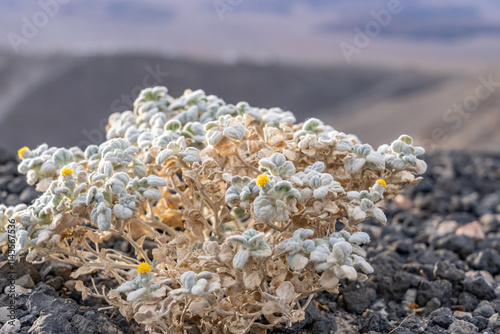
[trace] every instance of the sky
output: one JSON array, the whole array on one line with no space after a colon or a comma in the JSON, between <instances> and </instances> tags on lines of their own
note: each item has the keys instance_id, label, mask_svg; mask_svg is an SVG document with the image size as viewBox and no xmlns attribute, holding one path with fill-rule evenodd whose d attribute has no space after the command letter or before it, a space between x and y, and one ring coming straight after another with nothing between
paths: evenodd
<instances>
[{"instance_id":1,"label":"sky","mask_svg":"<svg viewBox=\"0 0 500 334\"><path fill-rule=\"evenodd\" d=\"M231 63L245 61L266 63L277 62L308 64L340 64L359 65L400 62L409 65L427 61L437 64L495 62L500 52L500 1L494 0L465 1L461 0L317 0L304 1L294 0L197 0L193 1L147 0L1 0L0 5L0 49L23 54L39 54L65 52L81 54L136 52L152 53Z\"/></svg>"}]
</instances>

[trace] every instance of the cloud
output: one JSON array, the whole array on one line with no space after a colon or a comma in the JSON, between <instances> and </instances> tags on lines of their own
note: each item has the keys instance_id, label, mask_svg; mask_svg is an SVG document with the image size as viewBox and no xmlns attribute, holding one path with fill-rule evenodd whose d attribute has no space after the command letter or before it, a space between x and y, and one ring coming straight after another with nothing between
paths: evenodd
<instances>
[{"instance_id":1,"label":"cloud","mask_svg":"<svg viewBox=\"0 0 500 334\"><path fill-rule=\"evenodd\" d=\"M112 2L106 5L104 9L106 12L108 17L115 20L124 20L131 23L144 23L148 24L163 23L168 19L174 17L175 11L172 7L164 5L162 6L157 6L142 1L138 2L134 0L125 1L121 0Z\"/></svg>"},{"instance_id":2,"label":"cloud","mask_svg":"<svg viewBox=\"0 0 500 334\"><path fill-rule=\"evenodd\" d=\"M500 23L496 20L485 19L484 8L472 3L464 1L446 1L437 3L428 1L414 2L408 2L408 0L399 1L403 9L400 13L393 15L388 26L382 27L380 37L396 37L419 40L429 40L452 41L465 38L490 35L500 35ZM343 7L347 12L336 20L318 24L318 31L322 32L333 33L343 32L352 33L355 26L363 29L366 24L374 19L372 11L378 12L387 8L388 1L378 1L376 7L373 2L364 6L364 10L353 12L354 6Z\"/></svg>"}]
</instances>

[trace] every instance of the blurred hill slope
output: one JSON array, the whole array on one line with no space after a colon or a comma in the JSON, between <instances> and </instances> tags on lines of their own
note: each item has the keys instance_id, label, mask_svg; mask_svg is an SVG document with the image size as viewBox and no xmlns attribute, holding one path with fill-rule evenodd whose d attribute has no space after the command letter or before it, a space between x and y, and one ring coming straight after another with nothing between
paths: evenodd
<instances>
[{"instance_id":1,"label":"blurred hill slope","mask_svg":"<svg viewBox=\"0 0 500 334\"><path fill-rule=\"evenodd\" d=\"M107 118L112 112L133 108L131 103L141 88L156 85L168 86L170 95L178 96L187 88L195 89L202 88L208 93L218 95L231 104L244 100L256 107L279 107L294 112L300 122L309 117L318 117L342 131L355 133L364 141L377 145L391 140L403 132L425 139L442 118L443 113L456 102L461 102L474 88L478 78L464 73L430 73L372 68L336 67L297 67L281 65L266 65L244 64L229 65L206 63L144 55L99 56L15 57L4 53L0 58L0 145L13 150L25 145L31 147L47 141L48 145L68 146L102 142ZM483 102L475 113L461 124L462 128L449 134L454 148L463 148L489 141L495 135L494 126L500 119L498 95L496 90L489 99Z\"/></svg>"},{"instance_id":2,"label":"blurred hill slope","mask_svg":"<svg viewBox=\"0 0 500 334\"><path fill-rule=\"evenodd\" d=\"M332 115L324 119L336 124L344 131L359 134L360 139L375 144L380 144L384 142L383 137L397 138L399 134L404 132L413 136L429 151L440 149L454 149L476 151L500 151L500 70L456 73L429 89L417 91L405 95L382 99L373 98L368 94L354 103L339 107L329 112L325 110L320 112ZM478 88L480 99L476 96ZM482 84L489 81L489 85Z\"/></svg>"}]
</instances>

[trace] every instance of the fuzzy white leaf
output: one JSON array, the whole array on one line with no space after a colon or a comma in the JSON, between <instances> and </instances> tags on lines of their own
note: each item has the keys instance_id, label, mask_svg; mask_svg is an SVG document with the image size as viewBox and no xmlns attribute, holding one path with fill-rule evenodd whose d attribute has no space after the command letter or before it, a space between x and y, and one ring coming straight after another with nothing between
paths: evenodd
<instances>
[{"instance_id":1,"label":"fuzzy white leaf","mask_svg":"<svg viewBox=\"0 0 500 334\"><path fill-rule=\"evenodd\" d=\"M191 162L189 163L199 162L200 160L200 158L198 150L194 148L190 147L185 150L186 151L180 152L179 151L178 156L185 162Z\"/></svg>"},{"instance_id":2,"label":"fuzzy white leaf","mask_svg":"<svg viewBox=\"0 0 500 334\"><path fill-rule=\"evenodd\" d=\"M374 207L374 203L370 200L365 198L363 198L360 204L361 210L365 211L365 212Z\"/></svg>"},{"instance_id":3,"label":"fuzzy white leaf","mask_svg":"<svg viewBox=\"0 0 500 334\"><path fill-rule=\"evenodd\" d=\"M162 165L166 160L174 154L174 151L171 149L167 149L163 150L159 153L158 154L156 158L156 162L158 165Z\"/></svg>"},{"instance_id":4,"label":"fuzzy white leaf","mask_svg":"<svg viewBox=\"0 0 500 334\"><path fill-rule=\"evenodd\" d=\"M352 251L352 247L350 243L345 241L341 241L334 244L332 248L332 255L335 259L339 261L343 261L347 256L351 255Z\"/></svg>"},{"instance_id":5,"label":"fuzzy white leaf","mask_svg":"<svg viewBox=\"0 0 500 334\"><path fill-rule=\"evenodd\" d=\"M245 265L249 258L249 251L245 249L245 250L242 249L237 253L233 259L233 266L235 269L239 269L243 267Z\"/></svg>"},{"instance_id":6,"label":"fuzzy white leaf","mask_svg":"<svg viewBox=\"0 0 500 334\"><path fill-rule=\"evenodd\" d=\"M387 223L387 219L385 213L379 208L374 207L372 211L373 216L375 219L383 224L385 224Z\"/></svg>"},{"instance_id":7,"label":"fuzzy white leaf","mask_svg":"<svg viewBox=\"0 0 500 334\"><path fill-rule=\"evenodd\" d=\"M113 209L113 210L115 217L122 219L126 219L131 217L133 214L132 210L120 204L116 204Z\"/></svg>"},{"instance_id":8,"label":"fuzzy white leaf","mask_svg":"<svg viewBox=\"0 0 500 334\"><path fill-rule=\"evenodd\" d=\"M181 275L181 282L183 286L190 290L195 284L196 282L196 273L195 273L191 271L187 271Z\"/></svg>"},{"instance_id":9,"label":"fuzzy white leaf","mask_svg":"<svg viewBox=\"0 0 500 334\"><path fill-rule=\"evenodd\" d=\"M241 124L234 124L234 125L228 128L224 129L223 134L224 135L232 139L237 140L241 140L244 136L246 131L245 127Z\"/></svg>"},{"instance_id":10,"label":"fuzzy white leaf","mask_svg":"<svg viewBox=\"0 0 500 334\"><path fill-rule=\"evenodd\" d=\"M304 269L305 267L308 263L308 259L304 256L301 254L296 254L288 257L288 262L289 266L292 271L298 271Z\"/></svg>"},{"instance_id":11,"label":"fuzzy white leaf","mask_svg":"<svg viewBox=\"0 0 500 334\"><path fill-rule=\"evenodd\" d=\"M424 174L426 172L427 168L427 164L423 160L417 159L416 162L416 168L417 174Z\"/></svg>"},{"instance_id":12,"label":"fuzzy white leaf","mask_svg":"<svg viewBox=\"0 0 500 334\"><path fill-rule=\"evenodd\" d=\"M141 297L141 296L148 290L144 287L137 290L130 292L127 297L127 301L131 302L135 301Z\"/></svg>"},{"instance_id":13,"label":"fuzzy white leaf","mask_svg":"<svg viewBox=\"0 0 500 334\"><path fill-rule=\"evenodd\" d=\"M350 157L346 159L345 164L344 166L346 171L350 174L356 174L360 172L364 166L366 161L365 159L361 158L359 159L354 157Z\"/></svg>"},{"instance_id":14,"label":"fuzzy white leaf","mask_svg":"<svg viewBox=\"0 0 500 334\"><path fill-rule=\"evenodd\" d=\"M356 280L357 278L357 273L354 267L343 265L334 270L337 277L341 279L346 278L350 280Z\"/></svg>"},{"instance_id":15,"label":"fuzzy white leaf","mask_svg":"<svg viewBox=\"0 0 500 334\"><path fill-rule=\"evenodd\" d=\"M134 290L134 288L136 284L134 282L128 281L121 285L115 290L118 292L126 292Z\"/></svg>"},{"instance_id":16,"label":"fuzzy white leaf","mask_svg":"<svg viewBox=\"0 0 500 334\"><path fill-rule=\"evenodd\" d=\"M266 220L268 219L271 220L275 218L277 214L277 209L274 204L272 199L269 198L265 196L259 196L255 199L254 204L254 212L255 216L259 219Z\"/></svg>"},{"instance_id":17,"label":"fuzzy white leaf","mask_svg":"<svg viewBox=\"0 0 500 334\"><path fill-rule=\"evenodd\" d=\"M202 278L201 280L200 278L192 288L191 290L192 294L196 295L200 295L203 294L204 291L208 284L208 282L206 279Z\"/></svg>"},{"instance_id":18,"label":"fuzzy white leaf","mask_svg":"<svg viewBox=\"0 0 500 334\"><path fill-rule=\"evenodd\" d=\"M360 244L366 244L370 242L370 237L367 233L363 232L355 232L354 235L353 233L349 239L349 241L350 243L359 245Z\"/></svg>"},{"instance_id":19,"label":"fuzzy white leaf","mask_svg":"<svg viewBox=\"0 0 500 334\"><path fill-rule=\"evenodd\" d=\"M329 255L329 251L328 253L316 250L312 252L310 256L311 261L318 262L325 262L327 259Z\"/></svg>"},{"instance_id":20,"label":"fuzzy white leaf","mask_svg":"<svg viewBox=\"0 0 500 334\"><path fill-rule=\"evenodd\" d=\"M148 185L156 187L161 186L165 186L167 185L166 181L162 178L156 175L149 175L147 178Z\"/></svg>"},{"instance_id":21,"label":"fuzzy white leaf","mask_svg":"<svg viewBox=\"0 0 500 334\"><path fill-rule=\"evenodd\" d=\"M355 255L353 255L354 259L353 263L353 267L361 271L366 274L372 274L374 270L372 266L363 258L359 256Z\"/></svg>"},{"instance_id":22,"label":"fuzzy white leaf","mask_svg":"<svg viewBox=\"0 0 500 334\"><path fill-rule=\"evenodd\" d=\"M154 188L150 188L143 193L145 197L153 201L157 201L162 197L161 193L158 189Z\"/></svg>"},{"instance_id":23,"label":"fuzzy white leaf","mask_svg":"<svg viewBox=\"0 0 500 334\"><path fill-rule=\"evenodd\" d=\"M215 145L220 142L223 136L223 133L219 131L208 131L206 134L207 143L210 145Z\"/></svg>"}]
</instances>

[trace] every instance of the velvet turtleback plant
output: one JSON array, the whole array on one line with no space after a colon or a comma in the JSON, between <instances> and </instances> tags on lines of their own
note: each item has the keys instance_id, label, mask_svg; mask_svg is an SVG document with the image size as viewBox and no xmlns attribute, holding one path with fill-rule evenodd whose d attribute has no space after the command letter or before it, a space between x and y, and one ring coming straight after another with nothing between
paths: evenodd
<instances>
[{"instance_id":1,"label":"velvet turtleback plant","mask_svg":"<svg viewBox=\"0 0 500 334\"><path fill-rule=\"evenodd\" d=\"M25 147L19 150L19 171L43 194L30 205L0 206L1 242L6 245L8 219L15 219L16 235L15 254L33 262L57 260L72 264L78 269L71 274L74 279L86 274L107 276L117 281L115 289L98 289L78 281L75 287L85 295L103 298L130 320L134 319L151 333L178 333L196 329L203 333L233 333L264 332L269 327L290 325L305 318L305 309L317 292L324 291L337 293L341 280L364 281L373 270L362 246L370 242L370 237L356 226L369 218L385 224L387 220L382 208L384 200L392 198L407 186L417 184L427 165L418 157L424 153L407 134L377 149L360 142L356 136L338 131L314 117L297 125L293 113L277 108L267 109L252 107L247 103L228 104L218 97L199 90L187 90L178 98L171 97L164 86L144 89L135 101L133 111L111 114L107 128L107 139L103 144L85 147L57 148L44 144L32 149ZM106 247L105 240L126 240L133 252L124 252ZM144 245L146 240L155 245L150 256Z\"/></svg>"}]
</instances>

